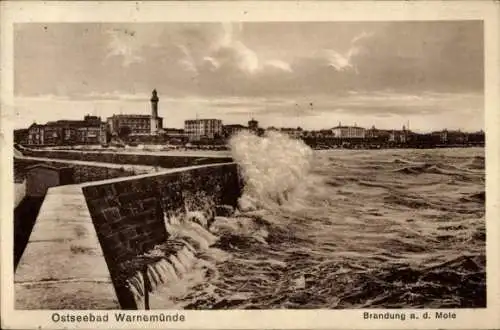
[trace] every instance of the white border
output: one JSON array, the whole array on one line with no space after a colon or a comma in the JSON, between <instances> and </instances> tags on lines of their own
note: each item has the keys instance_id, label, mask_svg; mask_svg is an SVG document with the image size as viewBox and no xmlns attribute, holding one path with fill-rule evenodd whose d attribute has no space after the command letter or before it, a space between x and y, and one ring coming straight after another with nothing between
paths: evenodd
<instances>
[{"instance_id":1,"label":"white border","mask_svg":"<svg viewBox=\"0 0 500 330\"><path fill-rule=\"evenodd\" d=\"M493 1L435 1L339 2L316 1L300 2L115 2L43 2L3 1L1 5L1 134L1 168L0 178L2 186L1 201L1 288L2 328L26 329L31 328L150 328L203 329L254 329L258 328L277 329L329 329L334 328L379 329L423 329L442 328L473 329L500 328L500 295L498 274L500 269L499 218L500 197L499 174L500 147L499 76L499 22L500 4ZM184 21L337 21L472 20L484 20L485 36L485 127L487 139L486 161L487 179L486 187L487 221L487 271L488 309L456 309L457 319L444 321L407 320L403 321L367 321L362 318L362 310L343 310L201 311L181 311L188 321L182 323L143 324L131 323L81 324L67 323L53 323L50 319L51 311L13 311L12 236L13 225L12 216L13 195L12 175L13 57L13 24L27 22L147 22ZM75 310L74 314L86 314ZM409 313L413 310L401 310ZM423 310L414 310L420 314Z\"/></svg>"}]
</instances>

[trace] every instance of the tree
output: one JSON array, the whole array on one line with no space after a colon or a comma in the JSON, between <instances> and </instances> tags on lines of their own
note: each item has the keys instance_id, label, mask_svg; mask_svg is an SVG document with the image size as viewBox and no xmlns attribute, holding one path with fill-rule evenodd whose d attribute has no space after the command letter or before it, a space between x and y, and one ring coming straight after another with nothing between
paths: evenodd
<instances>
[{"instance_id":1,"label":"tree","mask_svg":"<svg viewBox=\"0 0 500 330\"><path fill-rule=\"evenodd\" d=\"M118 136L122 139L126 139L131 133L131 128L127 126L121 126L119 129Z\"/></svg>"}]
</instances>

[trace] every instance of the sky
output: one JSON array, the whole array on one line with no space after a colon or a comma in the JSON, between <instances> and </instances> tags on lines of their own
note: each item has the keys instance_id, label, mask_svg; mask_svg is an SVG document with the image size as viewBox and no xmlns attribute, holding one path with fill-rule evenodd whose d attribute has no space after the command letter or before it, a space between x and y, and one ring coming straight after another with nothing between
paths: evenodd
<instances>
[{"instance_id":1,"label":"sky","mask_svg":"<svg viewBox=\"0 0 500 330\"><path fill-rule=\"evenodd\" d=\"M81 119L86 113L104 117L119 113L150 114L149 98L153 89L157 89L160 98L158 114L164 118L164 126L182 128L184 120L197 118L221 118L225 124L244 124L254 117L262 126L299 127L306 129L332 128L338 124L385 128L399 128L409 122L411 130L426 131L446 128L473 131L484 128L484 91L483 26L480 21L442 21L438 22L232 22L210 23L24 23L15 25L14 60L15 127L19 128L56 119Z\"/></svg>"}]
</instances>

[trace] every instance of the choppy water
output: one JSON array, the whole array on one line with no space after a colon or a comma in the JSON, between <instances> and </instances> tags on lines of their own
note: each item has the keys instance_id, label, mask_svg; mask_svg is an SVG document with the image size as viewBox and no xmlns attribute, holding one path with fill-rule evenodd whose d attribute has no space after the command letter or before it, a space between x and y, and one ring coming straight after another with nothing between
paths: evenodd
<instances>
[{"instance_id":1,"label":"choppy water","mask_svg":"<svg viewBox=\"0 0 500 330\"><path fill-rule=\"evenodd\" d=\"M248 187L241 201L243 211L231 218L217 217L208 233L200 227L187 233L171 229L179 224L174 222L168 231L177 233L179 240L189 241L189 253L183 252L174 266L167 280L173 282L157 297L156 308L219 309L334 308L417 308L486 307L485 260L485 196L484 149L384 150L360 151L341 150L313 152L298 143L276 136L273 144L245 136L233 144L234 157L244 168Z\"/></svg>"}]
</instances>

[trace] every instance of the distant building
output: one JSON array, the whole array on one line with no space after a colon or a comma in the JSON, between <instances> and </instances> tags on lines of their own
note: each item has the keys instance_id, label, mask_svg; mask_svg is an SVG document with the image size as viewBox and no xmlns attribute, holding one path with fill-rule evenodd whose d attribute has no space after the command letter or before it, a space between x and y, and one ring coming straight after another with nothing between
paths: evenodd
<instances>
[{"instance_id":1,"label":"distant building","mask_svg":"<svg viewBox=\"0 0 500 330\"><path fill-rule=\"evenodd\" d=\"M470 133L468 135L468 141L472 143L484 143L485 141L485 133L483 130L479 130L481 131Z\"/></svg>"},{"instance_id":2,"label":"distant building","mask_svg":"<svg viewBox=\"0 0 500 330\"><path fill-rule=\"evenodd\" d=\"M83 120L61 120L48 122L44 125L40 125L35 123L28 128L28 144L39 145L54 145L77 144L97 144L106 142L106 133L105 126L100 117L87 115Z\"/></svg>"},{"instance_id":3,"label":"distant building","mask_svg":"<svg viewBox=\"0 0 500 330\"><path fill-rule=\"evenodd\" d=\"M33 145L39 145L44 144L44 125L36 124L38 123L33 123L28 129L28 144Z\"/></svg>"},{"instance_id":4,"label":"distant building","mask_svg":"<svg viewBox=\"0 0 500 330\"><path fill-rule=\"evenodd\" d=\"M366 134L366 132L365 128L354 126L342 126L340 122L339 125L331 129L334 138L365 138Z\"/></svg>"},{"instance_id":5,"label":"distant building","mask_svg":"<svg viewBox=\"0 0 500 330\"><path fill-rule=\"evenodd\" d=\"M184 131L187 136L190 140L199 140L204 138L211 139L222 137L223 131L223 127L221 119L195 119L193 120L186 120L184 126Z\"/></svg>"},{"instance_id":6,"label":"distant building","mask_svg":"<svg viewBox=\"0 0 500 330\"><path fill-rule=\"evenodd\" d=\"M165 128L163 129L162 129L161 133L165 135L172 136L181 136L185 135L184 129L172 128Z\"/></svg>"},{"instance_id":7,"label":"distant building","mask_svg":"<svg viewBox=\"0 0 500 330\"><path fill-rule=\"evenodd\" d=\"M14 143L22 144L26 144L28 143L29 131L28 129L18 129L14 130Z\"/></svg>"},{"instance_id":8,"label":"distant building","mask_svg":"<svg viewBox=\"0 0 500 330\"><path fill-rule=\"evenodd\" d=\"M389 130L384 130L375 128L375 126L372 126L372 128L366 130L365 137L369 139L379 139L388 140L390 135L391 135L391 131Z\"/></svg>"},{"instance_id":9,"label":"distant building","mask_svg":"<svg viewBox=\"0 0 500 330\"><path fill-rule=\"evenodd\" d=\"M248 129L253 132L256 133L259 131L258 121L257 121L252 118L249 122L248 120Z\"/></svg>"},{"instance_id":10,"label":"distant building","mask_svg":"<svg viewBox=\"0 0 500 330\"><path fill-rule=\"evenodd\" d=\"M459 144L464 143L468 141L468 135L465 133L458 130L459 131L453 130L449 131L446 129L440 132L441 143L446 144Z\"/></svg>"},{"instance_id":11,"label":"distant building","mask_svg":"<svg viewBox=\"0 0 500 330\"><path fill-rule=\"evenodd\" d=\"M116 115L116 114L111 117L108 117L106 122L112 135L119 135L121 127L130 127L130 136L153 135L157 135L162 130L163 124L163 118L158 116L158 105L159 99L156 90L153 90L151 100L150 98L151 106L151 115L142 115L138 114L122 115L124 114Z\"/></svg>"},{"instance_id":12,"label":"distant building","mask_svg":"<svg viewBox=\"0 0 500 330\"><path fill-rule=\"evenodd\" d=\"M405 126L403 126L402 130L392 130L390 133L388 141L390 142L397 143L405 143L409 142L414 134L411 131L407 130Z\"/></svg>"},{"instance_id":13,"label":"distant building","mask_svg":"<svg viewBox=\"0 0 500 330\"><path fill-rule=\"evenodd\" d=\"M294 138L299 138L302 136L303 130L301 127L296 127L298 128L280 128L280 132L288 135Z\"/></svg>"},{"instance_id":14,"label":"distant building","mask_svg":"<svg viewBox=\"0 0 500 330\"><path fill-rule=\"evenodd\" d=\"M240 124L233 124L229 125L224 125L223 128L223 135L228 138L242 131L248 130L248 127L246 127Z\"/></svg>"},{"instance_id":15,"label":"distant building","mask_svg":"<svg viewBox=\"0 0 500 330\"><path fill-rule=\"evenodd\" d=\"M265 131L270 132L278 132L281 130L273 126L271 126L265 129L267 130Z\"/></svg>"},{"instance_id":16,"label":"distant building","mask_svg":"<svg viewBox=\"0 0 500 330\"><path fill-rule=\"evenodd\" d=\"M441 143L441 139L439 135L434 134L430 133L424 134L412 133L409 137L407 141L410 145L415 145L426 146L430 147L438 145Z\"/></svg>"},{"instance_id":17,"label":"distant building","mask_svg":"<svg viewBox=\"0 0 500 330\"><path fill-rule=\"evenodd\" d=\"M107 118L107 124L110 130L113 135L119 135L121 127L130 127L130 135L151 135L151 116L147 115L115 115Z\"/></svg>"}]
</instances>

